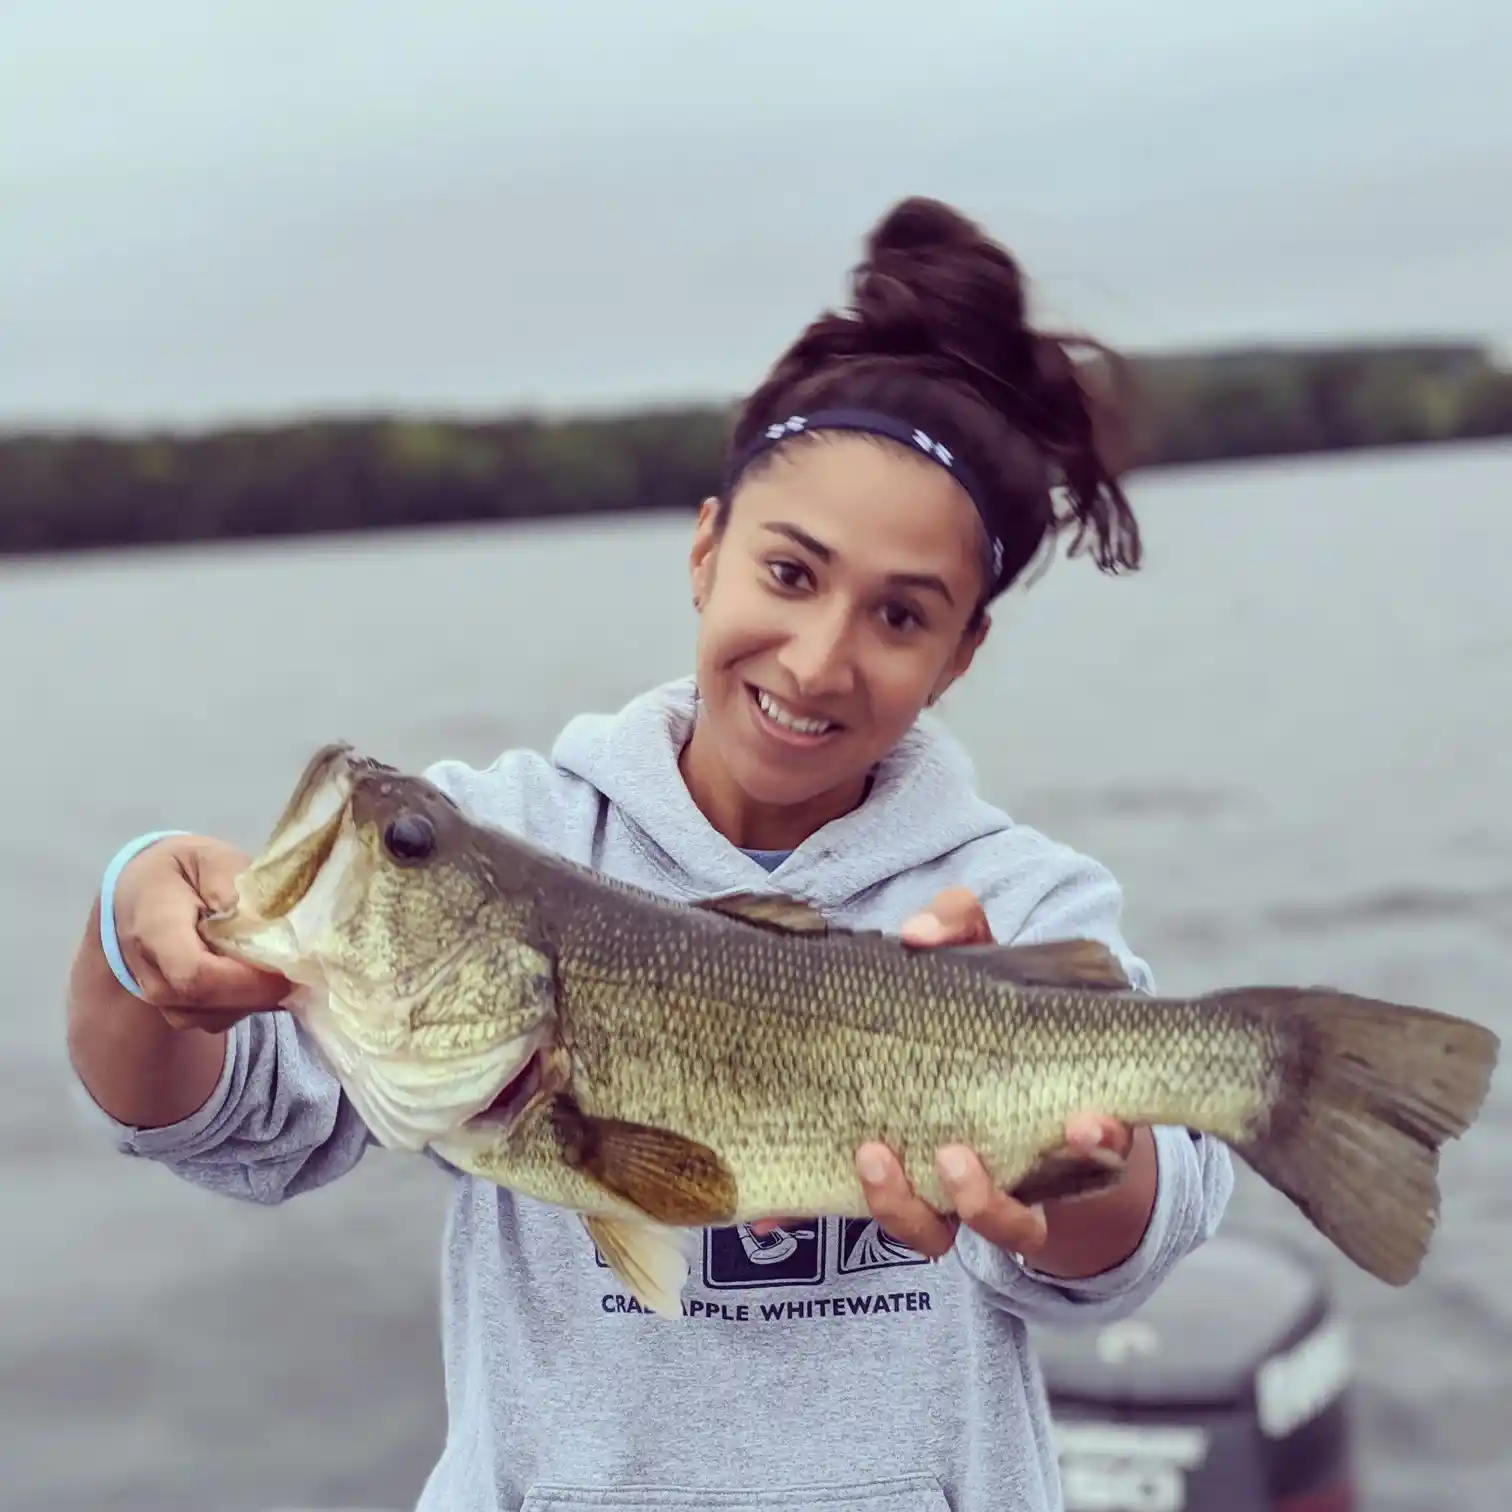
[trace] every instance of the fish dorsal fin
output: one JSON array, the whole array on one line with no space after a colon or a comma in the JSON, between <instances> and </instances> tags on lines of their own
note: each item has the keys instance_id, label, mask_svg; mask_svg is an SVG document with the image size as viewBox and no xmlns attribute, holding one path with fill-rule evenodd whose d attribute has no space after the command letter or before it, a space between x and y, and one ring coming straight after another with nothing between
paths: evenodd
<instances>
[{"instance_id":1,"label":"fish dorsal fin","mask_svg":"<svg viewBox=\"0 0 1512 1512\"><path fill-rule=\"evenodd\" d=\"M558 1094L552 1106L553 1125L565 1160L660 1224L676 1226L711 1226L729 1222L737 1208L738 1194L734 1176L716 1151L671 1130L615 1119L590 1116L568 1094Z\"/></svg>"},{"instance_id":2,"label":"fish dorsal fin","mask_svg":"<svg viewBox=\"0 0 1512 1512\"><path fill-rule=\"evenodd\" d=\"M1107 946L1092 939L1073 939L1018 946L982 945L947 947L949 955L974 969L1015 985L1049 988L1070 987L1112 991L1131 990L1132 984L1117 958Z\"/></svg>"},{"instance_id":3,"label":"fish dorsal fin","mask_svg":"<svg viewBox=\"0 0 1512 1512\"><path fill-rule=\"evenodd\" d=\"M832 927L821 913L807 902L784 894L743 892L710 899L699 900L692 906L709 911L721 913L749 924L782 933L823 934L831 932Z\"/></svg>"}]
</instances>

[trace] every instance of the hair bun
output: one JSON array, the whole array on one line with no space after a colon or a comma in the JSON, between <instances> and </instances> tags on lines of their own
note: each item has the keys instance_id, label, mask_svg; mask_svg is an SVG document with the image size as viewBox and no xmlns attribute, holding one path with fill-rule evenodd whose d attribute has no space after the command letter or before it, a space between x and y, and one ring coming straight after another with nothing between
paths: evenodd
<instances>
[{"instance_id":1,"label":"hair bun","mask_svg":"<svg viewBox=\"0 0 1512 1512\"><path fill-rule=\"evenodd\" d=\"M868 258L874 261L890 254L942 249L947 247L976 248L988 241L981 228L952 207L934 199L915 196L903 200L886 213L869 234L866 243Z\"/></svg>"},{"instance_id":2,"label":"hair bun","mask_svg":"<svg viewBox=\"0 0 1512 1512\"><path fill-rule=\"evenodd\" d=\"M932 198L912 197L897 204L879 221L866 240L867 257L851 272L851 302L858 325L857 344L872 354L933 357L996 406L1004 407L1004 390L1021 390L1035 382L1035 339L1025 322L1025 292L1023 275L1011 255L959 211Z\"/></svg>"},{"instance_id":3,"label":"hair bun","mask_svg":"<svg viewBox=\"0 0 1512 1512\"><path fill-rule=\"evenodd\" d=\"M1012 254L960 211L932 197L909 197L886 211L866 237L864 259L851 269L849 309L827 310L812 321L743 404L731 432L729 467L773 419L833 407L881 409L917 424L939 425L989 484L983 507L1007 551L1000 581L1010 583L1037 552L1047 534L1074 527L1073 555L1090 535L1099 566L1109 571L1139 565L1140 533L1117 476L1133 452L1123 401L1128 398L1127 369L1095 341L1037 331L1028 323L1026 281ZM1090 352L1101 362L1077 361Z\"/></svg>"}]
</instances>

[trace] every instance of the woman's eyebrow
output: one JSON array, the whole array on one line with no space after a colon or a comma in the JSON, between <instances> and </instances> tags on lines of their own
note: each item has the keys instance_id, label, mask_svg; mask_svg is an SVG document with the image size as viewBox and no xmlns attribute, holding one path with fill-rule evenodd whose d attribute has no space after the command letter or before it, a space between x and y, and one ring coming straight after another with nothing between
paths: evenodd
<instances>
[{"instance_id":1,"label":"woman's eyebrow","mask_svg":"<svg viewBox=\"0 0 1512 1512\"><path fill-rule=\"evenodd\" d=\"M825 564L831 564L836 556L834 550L796 525L780 520L765 523L763 528L793 541ZM907 573L891 573L886 580L892 585L936 592L943 597L947 604L954 605L954 598L943 579L933 574Z\"/></svg>"}]
</instances>

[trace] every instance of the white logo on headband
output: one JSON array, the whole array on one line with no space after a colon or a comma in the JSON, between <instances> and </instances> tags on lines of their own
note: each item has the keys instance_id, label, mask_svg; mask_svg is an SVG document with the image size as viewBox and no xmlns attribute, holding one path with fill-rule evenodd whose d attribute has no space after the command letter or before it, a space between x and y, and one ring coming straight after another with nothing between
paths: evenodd
<instances>
[{"instance_id":1,"label":"white logo on headband","mask_svg":"<svg viewBox=\"0 0 1512 1512\"><path fill-rule=\"evenodd\" d=\"M775 441L789 434L795 434L804 430L807 424L805 417L794 415L785 422L778 422L768 426L765 432L767 438Z\"/></svg>"},{"instance_id":2,"label":"white logo on headband","mask_svg":"<svg viewBox=\"0 0 1512 1512\"><path fill-rule=\"evenodd\" d=\"M948 468L953 466L953 456L949 449L942 444L935 441L920 429L916 429L912 438L914 444L927 453L931 454Z\"/></svg>"},{"instance_id":3,"label":"white logo on headband","mask_svg":"<svg viewBox=\"0 0 1512 1512\"><path fill-rule=\"evenodd\" d=\"M955 458L951 450L920 428L915 428L910 439L915 446L954 473ZM885 417L834 415L821 413L820 424L831 423L843 424L848 420L864 429L874 429L880 434L894 435L901 440L901 427L896 431L891 428L896 422L885 421ZM786 420L768 424L763 433L765 439L773 443L805 431L809 423L808 416L792 415ZM1001 538L992 538L991 549L994 581L1001 576L1005 552Z\"/></svg>"}]
</instances>

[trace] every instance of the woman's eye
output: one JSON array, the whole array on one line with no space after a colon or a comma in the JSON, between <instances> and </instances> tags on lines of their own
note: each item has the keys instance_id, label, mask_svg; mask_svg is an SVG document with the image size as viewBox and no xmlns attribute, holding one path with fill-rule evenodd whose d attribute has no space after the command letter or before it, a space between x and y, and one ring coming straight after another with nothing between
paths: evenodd
<instances>
[{"instance_id":1,"label":"woman's eye","mask_svg":"<svg viewBox=\"0 0 1512 1512\"><path fill-rule=\"evenodd\" d=\"M806 568L796 562L785 559L777 559L768 564L769 572L781 587L792 589L802 587L810 576Z\"/></svg>"},{"instance_id":2,"label":"woman's eye","mask_svg":"<svg viewBox=\"0 0 1512 1512\"><path fill-rule=\"evenodd\" d=\"M921 617L910 606L899 603L891 603L883 606L882 616L889 629L900 632L922 625Z\"/></svg>"}]
</instances>

